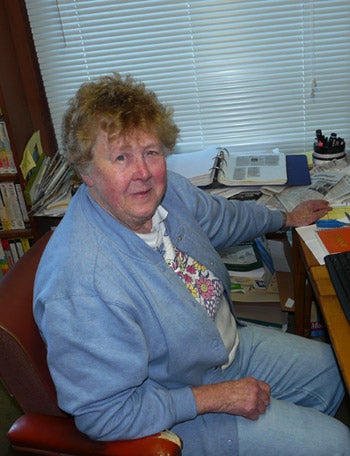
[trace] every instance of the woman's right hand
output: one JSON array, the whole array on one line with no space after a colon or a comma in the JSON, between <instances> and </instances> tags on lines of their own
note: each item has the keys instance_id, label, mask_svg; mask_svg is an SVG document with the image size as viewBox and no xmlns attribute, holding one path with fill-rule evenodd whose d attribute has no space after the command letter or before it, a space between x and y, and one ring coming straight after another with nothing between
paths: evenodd
<instances>
[{"instance_id":1,"label":"woman's right hand","mask_svg":"<svg viewBox=\"0 0 350 456\"><path fill-rule=\"evenodd\" d=\"M198 415L208 413L226 413L234 415L238 415L253 420L257 420L261 414L265 413L266 409L270 402L270 387L266 382L258 380L252 377L248 377L237 380L223 382L215 384L205 385L192 388L197 406L197 411Z\"/></svg>"}]
</instances>

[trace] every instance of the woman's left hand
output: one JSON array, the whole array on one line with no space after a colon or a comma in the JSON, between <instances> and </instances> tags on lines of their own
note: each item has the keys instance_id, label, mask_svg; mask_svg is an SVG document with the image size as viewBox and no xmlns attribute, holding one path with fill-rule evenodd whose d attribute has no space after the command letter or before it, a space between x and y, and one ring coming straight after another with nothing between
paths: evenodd
<instances>
[{"instance_id":1,"label":"woman's left hand","mask_svg":"<svg viewBox=\"0 0 350 456\"><path fill-rule=\"evenodd\" d=\"M301 203L296 206L291 212L286 212L286 227L293 227L304 226L309 225L315 222L320 218L327 214L332 208L326 200L310 200Z\"/></svg>"}]
</instances>

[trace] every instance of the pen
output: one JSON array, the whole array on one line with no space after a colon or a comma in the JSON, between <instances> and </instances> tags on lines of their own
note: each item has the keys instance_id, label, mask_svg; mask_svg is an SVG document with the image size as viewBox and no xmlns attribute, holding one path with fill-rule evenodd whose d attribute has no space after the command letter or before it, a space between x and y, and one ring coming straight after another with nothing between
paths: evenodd
<instances>
[{"instance_id":1,"label":"pen","mask_svg":"<svg viewBox=\"0 0 350 456\"><path fill-rule=\"evenodd\" d=\"M319 220L316 222L316 226L319 228L335 228L347 226L350 227L350 223L341 222L341 221L334 219L330 219L326 220Z\"/></svg>"}]
</instances>

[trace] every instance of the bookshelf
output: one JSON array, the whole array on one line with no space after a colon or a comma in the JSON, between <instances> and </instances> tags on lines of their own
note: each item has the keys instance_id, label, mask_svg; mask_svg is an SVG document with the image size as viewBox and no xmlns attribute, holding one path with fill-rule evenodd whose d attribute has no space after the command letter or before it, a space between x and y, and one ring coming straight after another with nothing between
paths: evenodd
<instances>
[{"instance_id":1,"label":"bookshelf","mask_svg":"<svg viewBox=\"0 0 350 456\"><path fill-rule=\"evenodd\" d=\"M15 163L11 145L7 131L6 123L3 118L0 106L0 278L4 275L32 245L33 234L28 213L28 209L25 203L22 188L22 184L20 183L18 170Z\"/></svg>"},{"instance_id":2,"label":"bookshelf","mask_svg":"<svg viewBox=\"0 0 350 456\"><path fill-rule=\"evenodd\" d=\"M6 125L9 141L13 155L15 170L10 173L0 173L0 186L4 184L18 183L23 192L25 182L20 169L20 165L26 144L35 131L40 131L41 141L45 154L53 156L57 149L57 145L36 54L26 10L25 2L21 0L1 0L0 5L0 27L2 31L2 37L0 41L0 51L2 58L2 63L0 71L0 107L2 111L0 120ZM0 247L7 243L12 244L30 239L36 240L47 228L46 226L42 228L40 219L29 216L29 220L25 224L23 228L11 229L0 229Z\"/></svg>"},{"instance_id":3,"label":"bookshelf","mask_svg":"<svg viewBox=\"0 0 350 456\"><path fill-rule=\"evenodd\" d=\"M16 168L15 173L9 174L0 174L0 184L16 182L24 189L24 181L20 168L23 152L28 141L35 131L40 131L41 142L46 155L53 156L57 149L57 145L36 54L26 10L25 2L21 0L1 0L0 5L0 25L2 32L2 37L0 41L0 51L3 63L0 70L0 107L2 111L1 120L5 122ZM30 216L29 221L23 229L0 230L0 239L14 240L20 238L29 238L38 239L43 232L47 231L46 225L42 228L40 218L34 218Z\"/></svg>"}]
</instances>

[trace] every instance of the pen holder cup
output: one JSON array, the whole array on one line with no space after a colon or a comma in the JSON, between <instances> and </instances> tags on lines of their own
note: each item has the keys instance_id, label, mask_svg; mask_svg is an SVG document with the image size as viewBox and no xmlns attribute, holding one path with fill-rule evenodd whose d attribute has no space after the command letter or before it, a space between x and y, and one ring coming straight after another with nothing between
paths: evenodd
<instances>
[{"instance_id":1,"label":"pen holder cup","mask_svg":"<svg viewBox=\"0 0 350 456\"><path fill-rule=\"evenodd\" d=\"M319 165L325 162L330 161L341 159L346 157L345 144L344 142L341 146L324 147L320 147L315 145L313 147L313 161L314 165Z\"/></svg>"}]
</instances>

